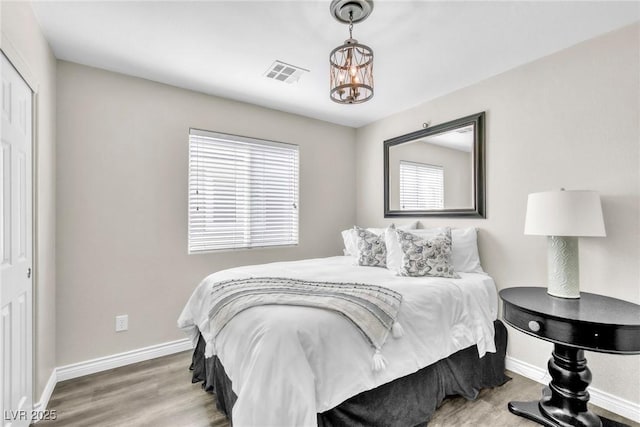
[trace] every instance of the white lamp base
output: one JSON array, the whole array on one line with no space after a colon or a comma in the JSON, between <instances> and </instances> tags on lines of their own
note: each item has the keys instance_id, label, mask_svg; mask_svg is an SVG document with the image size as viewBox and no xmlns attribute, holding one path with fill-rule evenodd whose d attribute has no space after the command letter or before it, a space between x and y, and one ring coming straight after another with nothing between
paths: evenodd
<instances>
[{"instance_id":1,"label":"white lamp base","mask_svg":"<svg viewBox=\"0 0 640 427\"><path fill-rule=\"evenodd\" d=\"M554 236L548 236L548 289L547 293L553 296L564 298L580 298L579 282L578 237Z\"/></svg>"}]
</instances>

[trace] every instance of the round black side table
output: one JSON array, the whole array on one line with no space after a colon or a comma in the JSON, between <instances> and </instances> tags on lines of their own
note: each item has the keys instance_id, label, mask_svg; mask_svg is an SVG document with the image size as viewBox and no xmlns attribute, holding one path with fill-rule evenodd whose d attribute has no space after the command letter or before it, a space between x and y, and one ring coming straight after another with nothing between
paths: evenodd
<instances>
[{"instance_id":1,"label":"round black side table","mask_svg":"<svg viewBox=\"0 0 640 427\"><path fill-rule=\"evenodd\" d=\"M640 305L604 296L583 292L580 299L566 299L548 295L544 287L515 287L501 290L499 294L503 302L503 317L507 324L522 332L554 343L554 350L547 366L552 379L544 390L540 401L528 402L510 402L508 407L511 412L548 427L599 427L619 424L598 416L587 408L589 394L587 390L592 378L583 350L616 354L640 354Z\"/></svg>"}]
</instances>

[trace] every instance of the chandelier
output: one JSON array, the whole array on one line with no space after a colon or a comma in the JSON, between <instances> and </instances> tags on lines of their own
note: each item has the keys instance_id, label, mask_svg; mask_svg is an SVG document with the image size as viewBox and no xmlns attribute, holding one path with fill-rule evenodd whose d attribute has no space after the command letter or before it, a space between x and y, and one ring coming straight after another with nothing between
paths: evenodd
<instances>
[{"instance_id":1,"label":"chandelier","mask_svg":"<svg viewBox=\"0 0 640 427\"><path fill-rule=\"evenodd\" d=\"M331 13L338 21L349 24L349 38L341 45L331 51L330 56L330 98L334 101L341 104L353 104L366 102L373 97L373 50L367 46L359 43L352 37L353 24L364 20L369 16L373 8L373 0L333 0L330 6Z\"/></svg>"}]
</instances>

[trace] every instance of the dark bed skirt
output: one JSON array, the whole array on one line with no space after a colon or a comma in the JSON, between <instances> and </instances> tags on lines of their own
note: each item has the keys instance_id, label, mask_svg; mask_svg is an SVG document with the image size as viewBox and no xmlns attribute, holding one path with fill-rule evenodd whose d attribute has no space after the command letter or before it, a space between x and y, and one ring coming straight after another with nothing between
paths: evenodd
<instances>
[{"instance_id":1,"label":"dark bed skirt","mask_svg":"<svg viewBox=\"0 0 640 427\"><path fill-rule=\"evenodd\" d=\"M446 396L460 395L470 400L475 399L481 389L500 386L510 379L505 375L505 357L507 341L507 330L500 320L495 320L495 333L496 353L486 353L483 358L478 358L477 346L471 346L416 372L350 398L331 410L318 414L318 427L357 426L396 426L401 427L425 425ZM236 397L222 365L217 357L204 359L204 341L201 336L192 358L193 382L203 382L203 388L207 391L215 394L218 408L231 420L231 413Z\"/></svg>"}]
</instances>

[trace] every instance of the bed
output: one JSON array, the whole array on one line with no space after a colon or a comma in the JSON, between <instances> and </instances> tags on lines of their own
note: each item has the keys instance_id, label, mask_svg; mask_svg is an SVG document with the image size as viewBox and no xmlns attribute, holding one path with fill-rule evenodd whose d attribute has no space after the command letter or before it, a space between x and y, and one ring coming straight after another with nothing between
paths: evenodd
<instances>
[{"instance_id":1,"label":"bed","mask_svg":"<svg viewBox=\"0 0 640 427\"><path fill-rule=\"evenodd\" d=\"M459 273L459 279L432 277L400 277L390 270L354 265L353 256L332 257L241 267L213 273L200 283L185 306L177 324L191 336L195 347L192 366L194 381L204 381L204 388L215 393L218 406L236 426L260 426L417 425L427 421L437 406L448 395L459 394L473 400L481 388L499 386L508 379L504 374L504 357L506 346L506 331L497 318L497 296L494 280L484 273ZM222 281L253 277L277 277L334 282L375 284L397 291L403 297L397 320L402 326L403 337L389 336L381 349L386 363L382 370L371 369L372 347L344 316L329 310L301 306L271 305L253 307L237 314L213 337L209 316L211 288Z\"/></svg>"}]
</instances>

